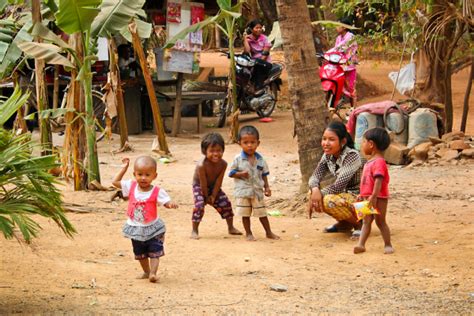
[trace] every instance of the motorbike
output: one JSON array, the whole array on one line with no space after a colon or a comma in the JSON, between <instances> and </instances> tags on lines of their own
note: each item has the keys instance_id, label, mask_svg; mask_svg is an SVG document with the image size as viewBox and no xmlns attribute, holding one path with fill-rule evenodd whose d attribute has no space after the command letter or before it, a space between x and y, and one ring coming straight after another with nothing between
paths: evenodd
<instances>
[{"instance_id":1,"label":"motorbike","mask_svg":"<svg viewBox=\"0 0 474 316\"><path fill-rule=\"evenodd\" d=\"M326 96L326 103L329 111L336 114L342 119L343 118L339 115L339 111L350 97L350 93L345 89L345 73L342 66L347 63L347 60L344 53L336 51L331 51L323 54L321 53L317 54L317 57L321 58L323 61L319 71L319 75L321 80L322 88Z\"/></svg>"},{"instance_id":2,"label":"motorbike","mask_svg":"<svg viewBox=\"0 0 474 316\"><path fill-rule=\"evenodd\" d=\"M278 64L272 64L264 81L257 87L255 83L256 71L258 71L258 66L259 60L254 59L245 54L236 54L234 58L236 66L236 81L237 105L241 112L256 112L259 117L263 118L271 115L275 107L282 82L280 77L282 73L283 67ZM225 125L226 117L231 115L232 111L228 97L218 103L218 119L217 126L222 127ZM229 59L230 57L229 53L225 53Z\"/></svg>"}]
</instances>

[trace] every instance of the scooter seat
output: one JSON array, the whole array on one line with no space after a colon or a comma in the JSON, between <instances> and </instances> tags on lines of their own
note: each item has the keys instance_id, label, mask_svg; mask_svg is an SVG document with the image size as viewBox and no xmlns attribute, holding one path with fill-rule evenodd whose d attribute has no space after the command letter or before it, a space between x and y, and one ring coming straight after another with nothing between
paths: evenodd
<instances>
[{"instance_id":1,"label":"scooter seat","mask_svg":"<svg viewBox=\"0 0 474 316\"><path fill-rule=\"evenodd\" d=\"M270 77L281 72L283 67L281 65L277 64L272 64L272 67L269 73L269 75Z\"/></svg>"}]
</instances>

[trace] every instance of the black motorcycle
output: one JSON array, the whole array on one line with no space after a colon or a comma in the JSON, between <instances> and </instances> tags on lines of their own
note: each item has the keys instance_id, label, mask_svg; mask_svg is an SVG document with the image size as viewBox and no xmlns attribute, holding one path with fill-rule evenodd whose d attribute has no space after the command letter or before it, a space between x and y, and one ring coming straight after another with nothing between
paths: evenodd
<instances>
[{"instance_id":1,"label":"black motorcycle","mask_svg":"<svg viewBox=\"0 0 474 316\"><path fill-rule=\"evenodd\" d=\"M253 59L245 54L238 54L234 56L236 67L236 77L237 105L241 112L244 113L252 111L257 113L258 117L269 117L272 113L275 107L282 82L280 77L283 69L282 65L269 63L258 59ZM218 127L224 127L227 116L231 115L232 111L228 98L219 102L218 107ZM227 53L228 59L231 56Z\"/></svg>"}]
</instances>

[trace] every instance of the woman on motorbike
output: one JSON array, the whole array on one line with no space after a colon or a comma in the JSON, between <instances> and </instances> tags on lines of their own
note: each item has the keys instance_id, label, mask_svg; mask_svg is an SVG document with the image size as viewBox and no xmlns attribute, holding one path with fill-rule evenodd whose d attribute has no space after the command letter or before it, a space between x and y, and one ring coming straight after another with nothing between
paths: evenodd
<instances>
[{"instance_id":1,"label":"woman on motorbike","mask_svg":"<svg viewBox=\"0 0 474 316\"><path fill-rule=\"evenodd\" d=\"M262 34L263 30L263 24L257 19L250 21L246 30L246 35L244 35L244 51L249 54L253 58L262 60L271 63L270 52L272 45L264 34Z\"/></svg>"},{"instance_id":2,"label":"woman on motorbike","mask_svg":"<svg viewBox=\"0 0 474 316\"><path fill-rule=\"evenodd\" d=\"M253 81L257 90L263 87L263 83L267 78L269 73L272 68L270 53L271 44L267 37L263 34L263 24L257 19L250 22L246 30L246 34L244 37L244 52L248 54L256 60L252 81Z\"/></svg>"},{"instance_id":3,"label":"woman on motorbike","mask_svg":"<svg viewBox=\"0 0 474 316\"><path fill-rule=\"evenodd\" d=\"M354 34L349 31L350 30L343 26L337 26L336 29L338 35L336 39L335 46L329 51L338 51L344 53L347 61L346 65L342 66L345 72L345 88L349 94L351 107L354 107L356 102L356 64L358 63L357 56L357 52L358 46ZM343 18L338 21L347 25L352 24L350 19L346 18Z\"/></svg>"}]
</instances>

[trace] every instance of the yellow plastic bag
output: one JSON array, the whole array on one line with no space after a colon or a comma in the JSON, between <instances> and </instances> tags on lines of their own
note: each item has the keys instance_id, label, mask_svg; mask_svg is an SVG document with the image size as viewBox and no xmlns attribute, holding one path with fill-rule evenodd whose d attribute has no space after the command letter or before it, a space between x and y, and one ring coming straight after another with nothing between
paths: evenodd
<instances>
[{"instance_id":1,"label":"yellow plastic bag","mask_svg":"<svg viewBox=\"0 0 474 316\"><path fill-rule=\"evenodd\" d=\"M379 215L380 213L378 210L370 206L368 201L361 201L363 202L359 202L353 203L354 208L357 219L360 220L364 218L365 216L370 215Z\"/></svg>"}]
</instances>

